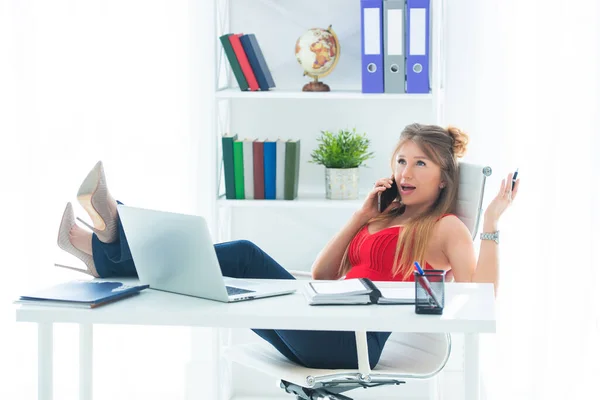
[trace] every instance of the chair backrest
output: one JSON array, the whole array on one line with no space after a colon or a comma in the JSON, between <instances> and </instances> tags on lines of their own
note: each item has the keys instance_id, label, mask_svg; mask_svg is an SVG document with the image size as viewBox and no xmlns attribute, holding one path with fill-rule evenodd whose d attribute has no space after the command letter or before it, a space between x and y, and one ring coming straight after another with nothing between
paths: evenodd
<instances>
[{"instance_id":1,"label":"chair backrest","mask_svg":"<svg viewBox=\"0 0 600 400\"><path fill-rule=\"evenodd\" d=\"M408 333L394 332L389 338L380 363L382 365L394 365L402 362L408 357L413 357L414 370L412 377L428 378L438 373L447 363L451 348L451 335L440 333ZM458 198L453 212L467 227L471 233L473 239L475 239L477 232L482 211L482 207L486 178L491 175L491 167L462 162L459 165L459 183ZM417 369L418 365L427 365L425 369ZM449 274L449 280L453 279ZM409 373L406 377L411 377Z\"/></svg>"},{"instance_id":2,"label":"chair backrest","mask_svg":"<svg viewBox=\"0 0 600 400\"><path fill-rule=\"evenodd\" d=\"M486 178L491 175L491 167L463 162L459 162L459 184L458 197L455 208L453 212L467 227L471 233L474 240L477 232L482 211L482 205Z\"/></svg>"}]
</instances>

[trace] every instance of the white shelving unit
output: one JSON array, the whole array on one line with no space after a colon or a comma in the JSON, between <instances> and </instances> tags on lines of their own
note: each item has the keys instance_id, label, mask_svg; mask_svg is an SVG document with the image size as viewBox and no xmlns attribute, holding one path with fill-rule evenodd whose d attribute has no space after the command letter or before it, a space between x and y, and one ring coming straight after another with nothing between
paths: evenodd
<instances>
[{"instance_id":1,"label":"white shelving unit","mask_svg":"<svg viewBox=\"0 0 600 400\"><path fill-rule=\"evenodd\" d=\"M247 92L243 92L236 88L226 88L217 90L216 95L217 99L242 99L246 100L269 99L315 100L357 100L380 101L422 101L431 102L433 98L433 94L369 94L361 93L360 89L352 90L338 90L334 92L306 92L290 90L281 90L273 89L269 91Z\"/></svg>"},{"instance_id":2,"label":"white shelving unit","mask_svg":"<svg viewBox=\"0 0 600 400\"><path fill-rule=\"evenodd\" d=\"M201 92L203 103L199 126L202 159L198 161L200 176L206 176L210 192L201 187L199 196L208 199L208 219L214 240L218 242L242 238L253 240L282 265L290 269L306 269L318 250L361 204L376 179L386 175L390 169L390 156L402 128L412 122L444 124L445 44L444 40L445 0L431 0L431 94L362 94L360 88L360 0L197 0L195 23L202 53L194 58L190 64L213 63L215 75L199 77L199 87L210 89L209 93ZM238 134L239 138L301 138L301 156L299 192L296 200L225 200L222 179L221 135L226 132ZM354 127L371 139L375 158L367 163L370 168L361 168L359 200L333 201L325 198L324 168L307 162L321 130L335 130ZM309 81L296 61L293 50L296 39L309 28L320 27L325 28L331 24L341 43L340 59L335 70L322 80L331 87L331 93L301 92L302 86ZM238 89L218 37L229 32L255 33L277 86L269 92L243 92ZM223 379L217 399L264 398L270 396L286 397L270 380L249 369L240 374L237 366L219 364L218 355L213 368L232 374L234 379ZM218 336L227 343L257 339L239 332L217 332ZM198 336L193 345L198 352L203 346L202 337Z\"/></svg>"},{"instance_id":3,"label":"white shelving unit","mask_svg":"<svg viewBox=\"0 0 600 400\"><path fill-rule=\"evenodd\" d=\"M315 194L315 185L306 188L301 175L298 199L293 201L275 200L225 200L223 194L220 136L226 132L238 133L240 137L264 137L268 136L253 131L245 132L235 128L237 118L248 118L238 111L251 103L255 117L277 125L278 120L267 118L274 104L281 108L286 101L300 113L303 107L307 110L325 105L332 107L332 101L341 104L368 104L375 108L382 104L388 107L417 107L421 110L428 110L431 116L426 122L439 124L443 122L444 78L444 0L431 0L431 38L432 90L430 94L363 94L360 89L360 0L329 0L323 1L309 0L301 2L290 0L214 0L215 33L212 39L215 45L215 87L213 96L215 133L210 140L210 146L216 151L215 160L209 173L215 176L213 203L211 207L217 216L212 227L216 238L220 241L232 239L230 232L235 221L232 217L233 210L250 210L258 208L303 208L328 209L332 208L355 209L360 206L361 201L326 201L324 194L324 179L321 193ZM337 68L324 81L331 86L332 92L302 92L301 88L308 78L295 79L298 83L291 83L290 73L300 77L302 68L296 63L292 49L298 34L285 35L284 29L300 32L319 24L310 21L311 10L317 20L323 20L324 2L332 10L327 15L346 14L354 18L354 29L342 25L341 31L336 31L341 42L341 55ZM277 88L264 92L241 92L232 74L218 38L222 34L230 32L255 32L275 80ZM281 24L283 29L272 28L281 37L290 37L293 41L278 40L267 34L274 15L291 22ZM304 136L302 140L302 161L306 159L315 143ZM343 66L345 53L354 51L354 58L348 60L338 82L329 82ZM376 152L379 160L390 158L388 153ZM393 144L393 139L379 146L388 150ZM301 173L315 173L306 171L307 167L305 162L301 162ZM370 116L373 120L388 118L375 113ZM363 183L360 189L366 192L369 186ZM289 49L282 58L280 49ZM264 13L265 22L260 20L261 9ZM296 119L293 123L302 124L302 119ZM312 131L313 137L317 137L318 131ZM303 29L299 29L299 24L305 24ZM335 18L343 20L344 15ZM281 120L284 125L289 122ZM375 135L367 132L369 137Z\"/></svg>"},{"instance_id":4,"label":"white shelving unit","mask_svg":"<svg viewBox=\"0 0 600 400\"><path fill-rule=\"evenodd\" d=\"M350 209L354 210L362 205L361 195L358 200L331 200L323 198L323 194L303 194L301 198L300 197L293 200L285 201L270 201L266 206L264 200L227 200L221 197L218 202L219 207L224 208L261 208L265 207L274 208L304 208L302 207L315 208Z\"/></svg>"}]
</instances>

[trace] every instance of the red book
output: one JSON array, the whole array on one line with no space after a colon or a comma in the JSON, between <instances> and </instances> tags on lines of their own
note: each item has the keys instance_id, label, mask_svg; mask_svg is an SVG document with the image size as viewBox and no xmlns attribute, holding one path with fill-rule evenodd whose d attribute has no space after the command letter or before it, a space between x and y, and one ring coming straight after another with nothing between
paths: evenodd
<instances>
[{"instance_id":1,"label":"red book","mask_svg":"<svg viewBox=\"0 0 600 400\"><path fill-rule=\"evenodd\" d=\"M257 141L259 140L253 142L253 163L254 198L257 199L265 199L264 176L264 141Z\"/></svg>"},{"instance_id":2,"label":"red book","mask_svg":"<svg viewBox=\"0 0 600 400\"><path fill-rule=\"evenodd\" d=\"M243 35L242 34L233 34L229 36L229 39L238 61L251 91L259 91L259 86L257 80L251 67L249 61L241 43L240 38Z\"/></svg>"}]
</instances>

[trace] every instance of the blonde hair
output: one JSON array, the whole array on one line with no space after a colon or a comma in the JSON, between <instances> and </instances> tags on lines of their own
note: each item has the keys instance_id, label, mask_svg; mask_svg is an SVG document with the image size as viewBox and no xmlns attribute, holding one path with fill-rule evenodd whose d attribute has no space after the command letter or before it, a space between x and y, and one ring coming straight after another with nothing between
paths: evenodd
<instances>
[{"instance_id":1,"label":"blonde hair","mask_svg":"<svg viewBox=\"0 0 600 400\"><path fill-rule=\"evenodd\" d=\"M406 223L398 238L392 271L393 276L401 275L403 281L412 275L414 261L418 261L421 265L425 265L424 257L434 226L440 217L450 212L454 209L458 193L458 164L457 159L464 156L469 140L468 135L456 127L450 126L446 129L435 125L424 125L415 123L405 127L392 154L391 165L393 174L395 163L395 157L400 148L408 141L414 142L426 155L432 161L441 168L441 179L445 184L433 206L424 213L413 218ZM406 207L402 206L369 220L366 224L377 221L390 221L404 213ZM351 267L348 256L349 245L348 245L342 259L339 271L341 276L345 275Z\"/></svg>"}]
</instances>

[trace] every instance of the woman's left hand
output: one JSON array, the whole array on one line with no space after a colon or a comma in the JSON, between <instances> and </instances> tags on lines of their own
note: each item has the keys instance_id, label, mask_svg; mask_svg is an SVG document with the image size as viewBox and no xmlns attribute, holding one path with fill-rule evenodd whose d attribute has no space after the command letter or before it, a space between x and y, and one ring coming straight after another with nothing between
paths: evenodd
<instances>
[{"instance_id":1,"label":"woman's left hand","mask_svg":"<svg viewBox=\"0 0 600 400\"><path fill-rule=\"evenodd\" d=\"M513 173L509 173L506 179L503 179L501 185L499 192L489 205L485 212L484 217L487 220L497 222L506 209L510 206L516 197L519 189L520 179L517 179L513 190L512 185L512 179Z\"/></svg>"}]
</instances>

